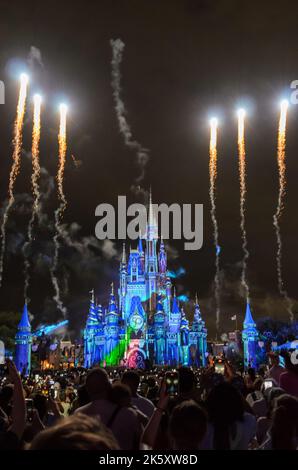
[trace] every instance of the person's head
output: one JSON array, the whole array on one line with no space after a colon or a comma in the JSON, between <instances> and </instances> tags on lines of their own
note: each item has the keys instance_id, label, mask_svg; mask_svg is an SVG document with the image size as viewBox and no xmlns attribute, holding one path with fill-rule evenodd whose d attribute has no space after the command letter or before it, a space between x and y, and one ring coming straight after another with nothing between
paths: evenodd
<instances>
[{"instance_id":1,"label":"person's head","mask_svg":"<svg viewBox=\"0 0 298 470\"><path fill-rule=\"evenodd\" d=\"M201 442L206 432L207 426L207 414L194 400L187 400L176 406L172 412L169 423L169 434L173 450L191 450L198 449Z\"/></svg>"},{"instance_id":2,"label":"person's head","mask_svg":"<svg viewBox=\"0 0 298 470\"><path fill-rule=\"evenodd\" d=\"M46 415L48 409L47 400L46 396L45 396L40 393L37 393L33 395L33 403L34 407L38 412L40 420L43 420Z\"/></svg>"},{"instance_id":3,"label":"person's head","mask_svg":"<svg viewBox=\"0 0 298 470\"><path fill-rule=\"evenodd\" d=\"M8 385L4 385L1 389L0 387L0 406L4 406L9 404L12 399L13 395L14 388L13 384L6 384Z\"/></svg>"},{"instance_id":4,"label":"person's head","mask_svg":"<svg viewBox=\"0 0 298 470\"><path fill-rule=\"evenodd\" d=\"M248 375L253 382L254 382L254 381L256 377L255 369L251 367L247 370Z\"/></svg>"},{"instance_id":5,"label":"person's head","mask_svg":"<svg viewBox=\"0 0 298 470\"><path fill-rule=\"evenodd\" d=\"M110 430L98 419L94 418L79 413L59 421L56 425L48 428L36 435L30 446L30 450L97 450L119 450L118 444Z\"/></svg>"},{"instance_id":6,"label":"person's head","mask_svg":"<svg viewBox=\"0 0 298 470\"><path fill-rule=\"evenodd\" d=\"M295 450L297 446L298 434L298 398L285 394L276 398L272 415L271 436L272 444L272 448L276 450Z\"/></svg>"},{"instance_id":7,"label":"person's head","mask_svg":"<svg viewBox=\"0 0 298 470\"><path fill-rule=\"evenodd\" d=\"M243 398L239 391L232 385L226 382L224 382L216 386L212 389L207 397L206 403L209 419L214 427L214 449L229 449L230 445L229 437L230 427L237 421L242 421L245 409L245 403Z\"/></svg>"},{"instance_id":8,"label":"person's head","mask_svg":"<svg viewBox=\"0 0 298 470\"><path fill-rule=\"evenodd\" d=\"M126 371L122 376L121 382L129 387L133 396L135 396L137 392L140 381L140 379L139 374L135 371Z\"/></svg>"},{"instance_id":9,"label":"person's head","mask_svg":"<svg viewBox=\"0 0 298 470\"><path fill-rule=\"evenodd\" d=\"M256 391L260 391L263 383L263 379L261 377L257 377L259 378L256 378L253 384L253 389Z\"/></svg>"},{"instance_id":10,"label":"person's head","mask_svg":"<svg viewBox=\"0 0 298 470\"><path fill-rule=\"evenodd\" d=\"M106 399L108 396L111 389L111 384L110 384L108 375L104 369L98 367L90 370L87 375L86 380L86 389L91 401L98 399Z\"/></svg>"},{"instance_id":11,"label":"person's head","mask_svg":"<svg viewBox=\"0 0 298 470\"><path fill-rule=\"evenodd\" d=\"M126 385L122 383L118 382L117 382L112 385L110 396L111 401L118 405L122 407L129 407L131 404L131 396L132 396L130 388Z\"/></svg>"},{"instance_id":12,"label":"person's head","mask_svg":"<svg viewBox=\"0 0 298 470\"><path fill-rule=\"evenodd\" d=\"M79 407L83 406L89 403L90 401L90 400L86 387L85 383L84 385L80 385L77 390L78 392L78 396L77 398Z\"/></svg>"},{"instance_id":13,"label":"person's head","mask_svg":"<svg viewBox=\"0 0 298 470\"><path fill-rule=\"evenodd\" d=\"M179 379L179 389L181 394L191 392L195 388L196 382L196 378L194 373L190 368L186 367L183 366L178 369Z\"/></svg>"}]
</instances>

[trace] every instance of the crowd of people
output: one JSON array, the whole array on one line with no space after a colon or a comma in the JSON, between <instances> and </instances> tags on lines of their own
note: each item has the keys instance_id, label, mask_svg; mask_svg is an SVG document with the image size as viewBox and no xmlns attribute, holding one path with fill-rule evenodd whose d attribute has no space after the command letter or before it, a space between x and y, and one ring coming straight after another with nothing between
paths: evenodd
<instances>
[{"instance_id":1,"label":"crowd of people","mask_svg":"<svg viewBox=\"0 0 298 470\"><path fill-rule=\"evenodd\" d=\"M29 377L21 377L12 361L8 360L1 370L0 405L0 449L65 450L183 450L226 449L235 450L276 449L298 450L298 367L286 356L285 367L279 365L279 356L271 354L269 365L260 367L257 371L251 368L244 372L235 370L230 363L222 359L222 370L213 366L197 369L182 366L175 370L165 367L145 371L121 368L107 369L96 367L89 370L79 368L66 371L32 371Z\"/></svg>"}]
</instances>

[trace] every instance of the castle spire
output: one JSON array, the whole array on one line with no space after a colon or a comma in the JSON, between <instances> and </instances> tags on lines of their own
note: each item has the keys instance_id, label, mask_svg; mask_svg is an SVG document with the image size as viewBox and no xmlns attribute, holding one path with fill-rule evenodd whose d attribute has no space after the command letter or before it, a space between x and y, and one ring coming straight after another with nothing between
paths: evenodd
<instances>
[{"instance_id":1,"label":"castle spire","mask_svg":"<svg viewBox=\"0 0 298 470\"><path fill-rule=\"evenodd\" d=\"M29 319L28 312L27 303L25 303L23 308L23 312L21 318L21 319L18 325L18 330L27 331L31 331L31 327Z\"/></svg>"},{"instance_id":2,"label":"castle spire","mask_svg":"<svg viewBox=\"0 0 298 470\"><path fill-rule=\"evenodd\" d=\"M22 374L28 375L30 371L31 365L31 346L32 340L31 327L28 314L27 304L25 303L22 314L20 322L18 326L17 331L15 338L15 363L18 371Z\"/></svg>"},{"instance_id":3,"label":"castle spire","mask_svg":"<svg viewBox=\"0 0 298 470\"><path fill-rule=\"evenodd\" d=\"M114 292L114 284L112 281L111 286L111 291L110 296L109 307L108 312L111 313L117 313L117 307Z\"/></svg>"},{"instance_id":4,"label":"castle spire","mask_svg":"<svg viewBox=\"0 0 298 470\"><path fill-rule=\"evenodd\" d=\"M126 264L126 250L125 243L123 243L122 259L121 262L122 260L122 264Z\"/></svg>"},{"instance_id":5,"label":"castle spire","mask_svg":"<svg viewBox=\"0 0 298 470\"><path fill-rule=\"evenodd\" d=\"M89 292L91 295L91 297L90 302L94 304L95 302L95 295L94 288Z\"/></svg>"},{"instance_id":6,"label":"castle spire","mask_svg":"<svg viewBox=\"0 0 298 470\"><path fill-rule=\"evenodd\" d=\"M147 233L147 237L150 239L157 239L158 237L158 230L157 223L154 212L153 208L151 187L150 186L149 199L149 212L148 216Z\"/></svg>"},{"instance_id":7,"label":"castle spire","mask_svg":"<svg viewBox=\"0 0 298 470\"><path fill-rule=\"evenodd\" d=\"M87 318L87 325L90 326L96 325L98 324L98 320L97 309L95 305L95 297L94 290L93 288L90 292L91 295L90 302L89 310Z\"/></svg>"},{"instance_id":8,"label":"castle spire","mask_svg":"<svg viewBox=\"0 0 298 470\"><path fill-rule=\"evenodd\" d=\"M249 301L247 301L246 308L246 312L244 322L243 324L244 328L254 328L256 325L253 319L250 307Z\"/></svg>"}]
</instances>

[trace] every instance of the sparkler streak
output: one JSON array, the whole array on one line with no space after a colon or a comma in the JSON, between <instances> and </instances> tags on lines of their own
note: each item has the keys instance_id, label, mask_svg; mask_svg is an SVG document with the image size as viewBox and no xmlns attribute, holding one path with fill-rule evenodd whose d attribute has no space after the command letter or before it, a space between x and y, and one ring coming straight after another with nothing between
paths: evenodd
<instances>
[{"instance_id":1,"label":"sparkler streak","mask_svg":"<svg viewBox=\"0 0 298 470\"><path fill-rule=\"evenodd\" d=\"M220 317L220 279L219 258L220 252L219 245L219 241L218 224L216 214L216 194L215 196L217 173L217 119L213 118L210 122L210 135L209 158L209 180L210 178L209 194L211 206L210 213L213 226L213 235L215 251L215 275L214 279L215 287L216 316L216 326L217 330L219 329Z\"/></svg>"},{"instance_id":2,"label":"sparkler streak","mask_svg":"<svg viewBox=\"0 0 298 470\"><path fill-rule=\"evenodd\" d=\"M245 140L245 112L242 108L238 112L238 150L239 168L240 190L240 225L242 237L242 244L243 256L242 261L241 284L245 291L247 301L249 302L249 296L250 296L248 283L247 282L247 261L249 257L249 254L247 242L247 237L245 223L245 211L246 189L246 163Z\"/></svg>"},{"instance_id":3,"label":"sparkler streak","mask_svg":"<svg viewBox=\"0 0 298 470\"><path fill-rule=\"evenodd\" d=\"M63 236L63 232L61 226L62 217L67 205L67 201L64 192L63 182L66 158L67 145L66 132L66 125L67 107L63 103L60 107L60 124L58 137L59 151L59 163L57 176L58 196L60 203L59 207L55 210L55 224L54 247L54 257L51 269L51 276L52 282L55 292L54 299L60 312L65 316L67 311L61 299L61 296L59 284L57 277L57 273L59 254L60 240Z\"/></svg>"},{"instance_id":4,"label":"sparkler streak","mask_svg":"<svg viewBox=\"0 0 298 470\"><path fill-rule=\"evenodd\" d=\"M284 287L284 284L282 272L282 242L280 226L280 221L284 206L284 199L286 191L286 127L287 119L288 101L284 99L281 103L278 131L277 154L277 158L279 177L279 186L278 199L276 211L273 217L273 224L275 228L277 243L277 250L276 259L277 265L278 287L280 293L283 297L286 303L291 322L294 322L294 315L292 310L293 306L293 303Z\"/></svg>"},{"instance_id":5,"label":"sparkler streak","mask_svg":"<svg viewBox=\"0 0 298 470\"><path fill-rule=\"evenodd\" d=\"M39 149L41 126L41 97L38 95L34 95L34 102L33 127L32 136L32 164L33 170L31 179L34 201L33 200L32 212L28 227L28 238L23 247L24 261L24 272L25 276L24 293L25 302L28 306L29 301L28 296L30 262L28 258L28 250L32 244L34 223L37 216L40 210L40 196L39 184L40 172L39 153Z\"/></svg>"},{"instance_id":6,"label":"sparkler streak","mask_svg":"<svg viewBox=\"0 0 298 470\"><path fill-rule=\"evenodd\" d=\"M26 74L21 74L20 81L20 87L17 108L17 112L14 127L14 135L13 142L14 148L12 157L13 161L9 177L8 196L8 202L5 208L1 228L1 235L2 239L1 243L0 260L0 288L2 284L3 273L4 257L6 245L6 228L10 212L15 200L14 190L15 182L20 170L22 143L22 134L25 114L27 93L28 77Z\"/></svg>"}]
</instances>

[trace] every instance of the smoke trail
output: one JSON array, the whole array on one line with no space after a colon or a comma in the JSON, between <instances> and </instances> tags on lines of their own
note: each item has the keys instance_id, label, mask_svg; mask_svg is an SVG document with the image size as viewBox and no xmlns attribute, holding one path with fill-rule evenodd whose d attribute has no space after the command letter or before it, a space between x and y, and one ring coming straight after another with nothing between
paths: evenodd
<instances>
[{"instance_id":1,"label":"smoke trail","mask_svg":"<svg viewBox=\"0 0 298 470\"><path fill-rule=\"evenodd\" d=\"M217 169L217 127L218 123L216 118L212 118L210 122L210 135L209 158L209 175L210 181L209 194L211 206L210 213L213 226L213 233L215 252L216 255L215 260L215 268L216 268L214 280L215 286L216 317L216 326L217 330L219 329L220 317L220 288L219 273L220 275L219 266L219 258L220 252L219 243L218 224L216 214L216 198L215 191L216 187Z\"/></svg>"},{"instance_id":2,"label":"smoke trail","mask_svg":"<svg viewBox=\"0 0 298 470\"><path fill-rule=\"evenodd\" d=\"M142 147L140 143L133 139L131 128L126 118L127 112L126 108L121 96L121 79L120 66L122 59L123 50L126 45L119 39L109 41L112 48L112 86L115 105L115 109L118 121L120 131L124 138L125 145L131 149L136 151L137 160L137 164L140 172L139 176L135 179L135 183L138 185L142 182L145 176L145 168L149 158L149 150ZM134 191L140 192L141 188L138 186L133 186Z\"/></svg>"},{"instance_id":3,"label":"smoke trail","mask_svg":"<svg viewBox=\"0 0 298 470\"><path fill-rule=\"evenodd\" d=\"M292 309L293 307L293 303L289 297L286 290L284 289L284 285L282 273L282 242L280 228L280 221L284 205L284 200L286 188L286 164L285 159L286 155L285 151L286 147L286 123L287 117L288 101L284 99L281 103L280 117L278 131L277 154L277 159L279 174L279 186L278 201L276 211L273 217L273 224L275 228L277 243L277 252L276 257L277 267L278 285L279 291L285 300L287 305L287 310L289 314L291 323L294 321L294 317Z\"/></svg>"},{"instance_id":4,"label":"smoke trail","mask_svg":"<svg viewBox=\"0 0 298 470\"><path fill-rule=\"evenodd\" d=\"M23 247L24 263L24 274L25 278L24 289L24 296L25 302L28 306L29 300L28 295L30 262L28 258L28 249L30 248L33 238L33 233L34 223L40 211L40 198L39 181L40 175L39 150L41 123L40 115L41 113L41 99L40 95L35 95L34 98L33 126L32 137L32 147L31 151L32 155L32 166L33 170L31 180L34 201L33 199L32 214L28 226L28 237L26 242Z\"/></svg>"},{"instance_id":5,"label":"smoke trail","mask_svg":"<svg viewBox=\"0 0 298 470\"><path fill-rule=\"evenodd\" d=\"M58 139L59 149L59 164L57 176L58 196L60 203L59 207L55 210L55 216L54 255L53 263L50 271L53 286L55 292L54 299L59 310L65 317L67 311L62 302L61 297L59 284L56 273L57 272L60 243L59 239L63 237L63 231L61 227L61 222L67 203L64 192L63 183L65 166L67 145L66 136L66 123L67 107L64 105L60 105L60 123Z\"/></svg>"},{"instance_id":6,"label":"smoke trail","mask_svg":"<svg viewBox=\"0 0 298 470\"><path fill-rule=\"evenodd\" d=\"M14 149L12 157L13 161L9 177L8 196L8 202L3 215L3 219L1 227L1 233L2 239L0 257L0 288L2 284L3 272L4 257L6 245L6 228L9 214L15 200L14 189L15 181L19 173L20 167L20 161L22 146L22 134L24 119L26 104L27 93L28 77L26 74L21 74L20 81L20 86L16 117L14 125L14 136L13 141Z\"/></svg>"},{"instance_id":7,"label":"smoke trail","mask_svg":"<svg viewBox=\"0 0 298 470\"><path fill-rule=\"evenodd\" d=\"M246 277L247 261L249 256L249 252L247 246L247 238L245 224L245 209L246 187L246 165L245 142L245 112L242 108L238 112L238 149L239 167L240 189L240 226L242 234L242 244L243 254L242 263L241 284L245 290L246 298L249 302L249 288Z\"/></svg>"}]
</instances>

